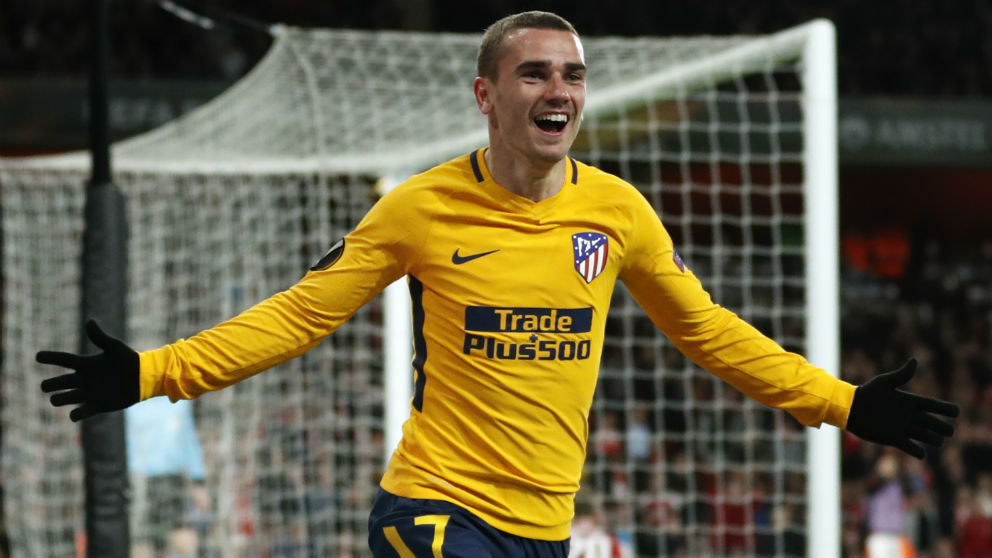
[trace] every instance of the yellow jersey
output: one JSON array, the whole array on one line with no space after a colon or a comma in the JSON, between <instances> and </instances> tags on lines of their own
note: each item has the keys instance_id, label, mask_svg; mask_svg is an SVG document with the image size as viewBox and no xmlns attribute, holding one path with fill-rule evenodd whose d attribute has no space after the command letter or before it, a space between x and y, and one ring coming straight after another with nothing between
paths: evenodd
<instances>
[{"instance_id":1,"label":"yellow jersey","mask_svg":"<svg viewBox=\"0 0 992 558\"><path fill-rule=\"evenodd\" d=\"M680 260L656 212L634 187L610 174L568 158L565 185L556 196L537 202L518 196L493 182L480 149L411 178L381 198L354 230L296 285L262 302L237 317L187 339L141 354L141 399L164 394L175 400L222 388L310 349L394 280L408 275L413 308L415 390L403 435L381 482L383 489L402 497L446 500L471 511L496 528L523 537L550 540L567 539L586 451L588 418L597 379L607 315L616 280L621 279L652 320L685 355L757 401L788 411L804 424L845 426L855 388L783 349L728 310L714 303L688 267Z\"/></svg>"}]
</instances>

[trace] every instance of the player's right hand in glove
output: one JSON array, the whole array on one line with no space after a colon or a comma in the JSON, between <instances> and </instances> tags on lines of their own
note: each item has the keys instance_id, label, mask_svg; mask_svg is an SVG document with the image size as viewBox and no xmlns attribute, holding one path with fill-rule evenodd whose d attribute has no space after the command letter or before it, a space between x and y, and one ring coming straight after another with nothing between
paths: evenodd
<instances>
[{"instance_id":1,"label":"player's right hand in glove","mask_svg":"<svg viewBox=\"0 0 992 558\"><path fill-rule=\"evenodd\" d=\"M955 403L918 395L899 389L913 377L917 365L915 359L910 359L899 369L876 376L856 389L847 425L847 430L868 441L896 447L915 457L922 459L926 453L924 445L939 447L945 438L953 435L954 429L952 424L935 416L940 415L951 418L957 417L960 409Z\"/></svg>"},{"instance_id":2,"label":"player's right hand in glove","mask_svg":"<svg viewBox=\"0 0 992 558\"><path fill-rule=\"evenodd\" d=\"M53 406L79 405L70 412L71 421L77 422L98 413L121 410L137 402L140 398L139 376L140 360L138 354L123 342L104 333L94 320L89 320L85 326L86 335L103 352L95 355L81 355L70 353L50 351L39 351L35 357L39 363L57 365L74 371L69 373L44 380L41 384L42 391L53 394L50 399Z\"/></svg>"}]
</instances>

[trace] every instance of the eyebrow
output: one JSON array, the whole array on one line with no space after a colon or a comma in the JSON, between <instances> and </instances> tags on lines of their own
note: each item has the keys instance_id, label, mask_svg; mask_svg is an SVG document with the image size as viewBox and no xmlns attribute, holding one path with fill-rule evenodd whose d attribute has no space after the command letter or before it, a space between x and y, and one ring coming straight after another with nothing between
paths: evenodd
<instances>
[{"instance_id":1,"label":"eyebrow","mask_svg":"<svg viewBox=\"0 0 992 558\"><path fill-rule=\"evenodd\" d=\"M547 60L530 60L521 62L514 70L519 73L523 71L547 68L553 64ZM564 64L566 72L585 71L586 67L585 64L574 62Z\"/></svg>"}]
</instances>

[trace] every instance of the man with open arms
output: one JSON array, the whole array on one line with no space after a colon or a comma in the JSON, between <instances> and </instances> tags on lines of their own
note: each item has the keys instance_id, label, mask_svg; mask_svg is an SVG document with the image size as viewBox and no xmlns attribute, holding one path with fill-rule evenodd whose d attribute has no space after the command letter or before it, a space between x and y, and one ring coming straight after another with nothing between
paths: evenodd
<instances>
[{"instance_id":1,"label":"man with open arms","mask_svg":"<svg viewBox=\"0 0 992 558\"><path fill-rule=\"evenodd\" d=\"M586 96L586 70L580 38L567 20L542 11L505 17L487 30L480 49L474 92L479 109L488 119L490 145L413 177L388 194L295 285L226 322L191 337L139 355L90 323L86 330L104 353L93 357L41 351L38 361L74 368L74 372L42 382L56 405L76 404L73 421L163 394L176 401L223 388L309 350L394 280L407 275L413 304L415 391L401 441L391 459L370 517L370 545L375 556L566 556L573 505L585 457L589 412L597 379L607 314L616 279L621 279L655 324L693 361L760 402L789 412L805 425L830 424L922 457L924 448L911 440L937 446L953 427L929 413L956 416L957 406L896 390L913 375L914 362L857 388L789 353L728 310L714 303L679 255L655 211L631 184L567 156L579 128Z\"/></svg>"}]
</instances>

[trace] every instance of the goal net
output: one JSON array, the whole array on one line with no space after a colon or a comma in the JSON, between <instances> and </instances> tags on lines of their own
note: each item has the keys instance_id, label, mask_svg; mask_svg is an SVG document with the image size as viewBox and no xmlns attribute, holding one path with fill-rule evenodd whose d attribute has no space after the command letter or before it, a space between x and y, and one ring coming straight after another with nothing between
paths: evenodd
<instances>
[{"instance_id":1,"label":"goal net","mask_svg":"<svg viewBox=\"0 0 992 558\"><path fill-rule=\"evenodd\" d=\"M275 26L272 49L253 71L218 98L178 120L113 147L114 182L126 196L129 226L128 341L140 351L205 329L293 283L371 208L383 178L403 177L485 144L485 123L471 95L478 35L322 30ZM809 38L830 25L817 22L770 36L643 38L584 38L590 83L584 124L571 155L621 176L639 188L658 210L683 256L715 298L785 345L830 368L830 314L823 335L810 331L809 307L824 294L811 288L809 191L832 188L829 150L812 154L813 111L834 101L830 89L810 94ZM387 395L410 386L384 381L387 353L408 350L410 339L383 335L384 317L404 311L380 296L310 353L233 387L178 406L146 401L127 411L133 556L345 556L366 554L366 520L396 424L385 420ZM803 555L810 537L806 433L789 417L754 404L683 358L653 327L620 284L610 313L600 381L590 421L589 457L577 503L639 556ZM74 555L84 533L82 459L77 427L47 403L37 384L46 373L32 358L38 349L75 351L79 344L80 252L88 156L81 154L0 160L2 239L2 457L3 507L13 556ZM833 75L831 62L817 70Z\"/></svg>"}]
</instances>

